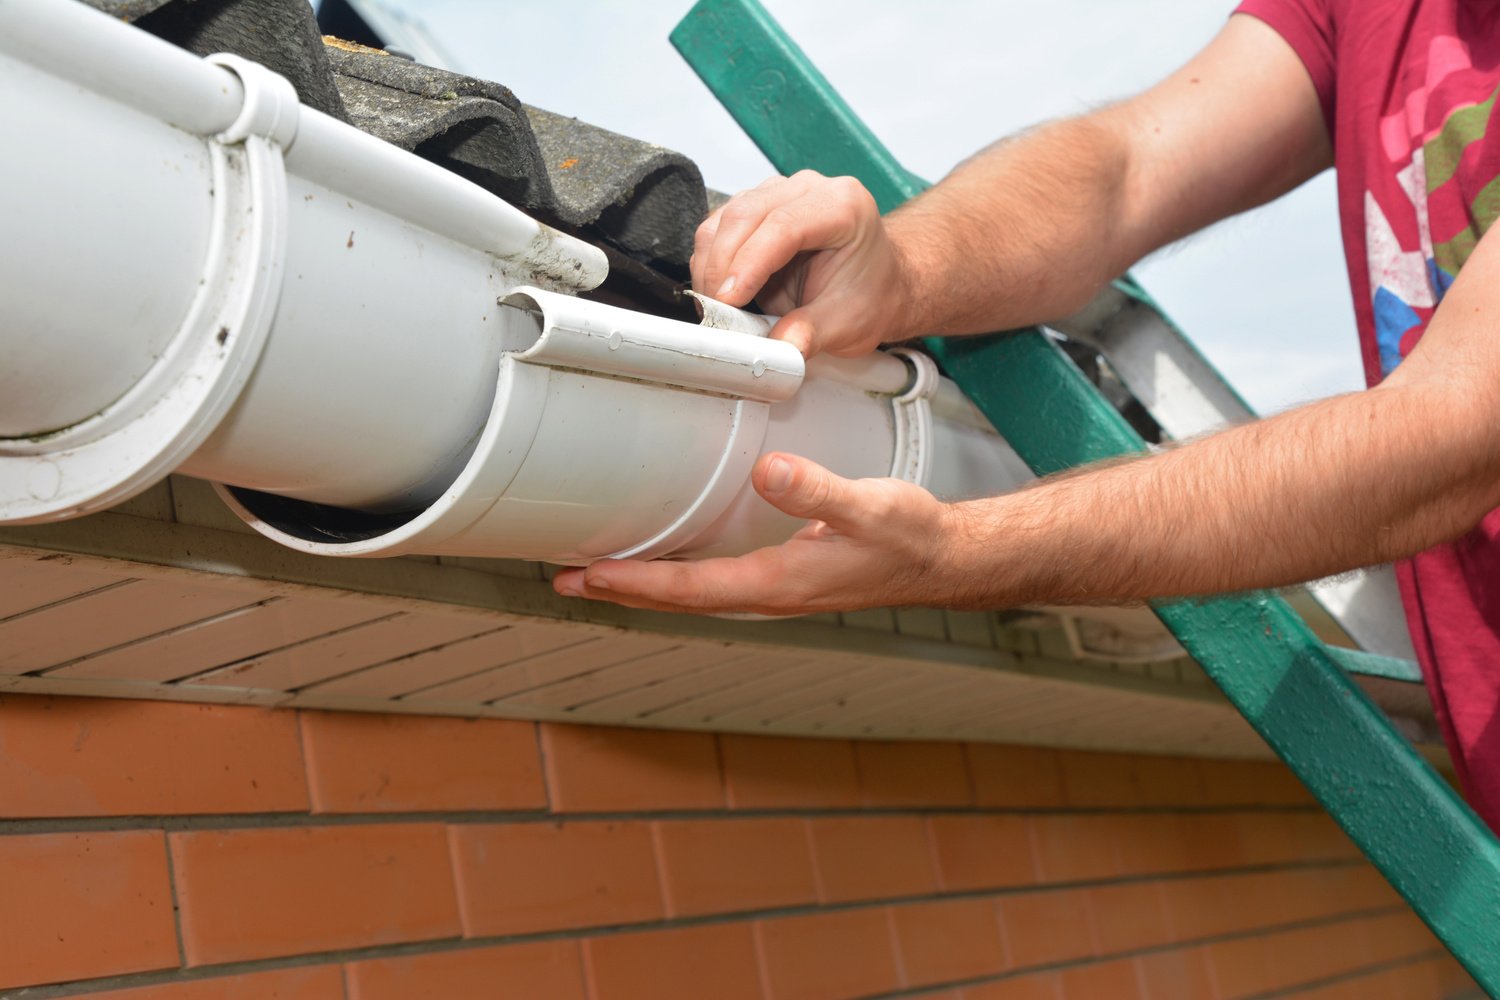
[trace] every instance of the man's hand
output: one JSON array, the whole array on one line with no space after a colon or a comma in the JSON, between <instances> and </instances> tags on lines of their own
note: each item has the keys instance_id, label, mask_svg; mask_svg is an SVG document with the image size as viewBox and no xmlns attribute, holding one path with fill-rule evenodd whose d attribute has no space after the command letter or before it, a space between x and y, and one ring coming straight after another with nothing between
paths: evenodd
<instances>
[{"instance_id":1,"label":"man's hand","mask_svg":"<svg viewBox=\"0 0 1500 1000\"><path fill-rule=\"evenodd\" d=\"M1314 87L1298 57L1272 28L1248 15L1234 15L1214 42L1182 69L1144 94L1085 116L1046 125L980 152L927 192L881 219L871 195L852 178L826 178L809 171L770 180L732 199L708 218L697 233L691 269L694 289L738 307L754 301L783 318L771 336L794 343L807 357L822 351L847 357L920 334L959 334L1018 328L1071 315L1142 256L1195 230L1282 194L1332 164L1332 151Z\"/></svg>"},{"instance_id":2,"label":"man's hand","mask_svg":"<svg viewBox=\"0 0 1500 1000\"><path fill-rule=\"evenodd\" d=\"M1106 604L1287 585L1401 558L1464 535L1500 502L1500 228L1481 239L1416 348L1388 379L1373 389L1320 401L1148 456L1051 477L1004 496L945 504L915 486L892 479L845 481L805 459L771 453L756 465L752 481L763 498L790 515L814 521L784 544L736 558L686 562L603 562L556 577L558 592L677 612L748 611L774 615L904 605L994 609L1059 604Z\"/></svg>"},{"instance_id":3,"label":"man's hand","mask_svg":"<svg viewBox=\"0 0 1500 1000\"><path fill-rule=\"evenodd\" d=\"M1282 586L1405 557L1464 535L1500 504L1500 231L1492 229L1478 244L1415 349L1387 380L1371 390L1328 399L1148 456L1052 477L1005 496L945 504L915 486L891 479L846 481L805 460L773 453L761 459L752 476L758 493L784 512L815 521L784 544L739 557L690 563L603 562L556 577L558 592L677 612L748 611L777 615L891 605L994 609L1057 604L1104 604Z\"/></svg>"},{"instance_id":4,"label":"man's hand","mask_svg":"<svg viewBox=\"0 0 1500 1000\"><path fill-rule=\"evenodd\" d=\"M1468 440L1494 423L1500 364L1492 323L1456 321L1493 358L1420 379L1420 349L1383 389L1301 410L1114 468L1047 482L1005 497L944 505L916 487L888 480L845 481L803 460L767 455L756 468L754 484L769 503L814 523L786 543L737 558L688 563L605 562L557 576L558 592L659 609L780 614L891 605L1000 608L1055 603L1104 603L1286 584L1408 554L1470 526L1500 498L1500 443ZM1270 26L1236 14L1207 50L1149 92L1090 115L1049 125L981 152L930 191L881 220L870 195L852 181L803 173L742 193L708 219L698 233L691 273L697 290L737 305L758 301L784 318L773 333L804 351L852 355L920 333L962 334L1020 327L1068 316L1143 255L1219 219L1268 201L1331 165L1332 152L1315 89L1296 53ZM1440 316L1452 317L1465 295L1456 284ZM1427 339L1447 337L1436 319Z\"/></svg>"},{"instance_id":5,"label":"man's hand","mask_svg":"<svg viewBox=\"0 0 1500 1000\"><path fill-rule=\"evenodd\" d=\"M553 580L558 594L607 600L629 606L696 613L735 612L786 615L890 605L954 605L961 602L957 579L944 568L944 557L957 548L951 536L959 529L951 508L920 488L896 479L846 480L807 460L775 453L762 457L752 474L755 488L771 505L811 522L783 545L761 549L743 556L691 562L600 561L584 569L566 569Z\"/></svg>"},{"instance_id":6,"label":"man's hand","mask_svg":"<svg viewBox=\"0 0 1500 1000\"><path fill-rule=\"evenodd\" d=\"M770 336L795 344L806 357L823 351L840 356L857 356L904 335L900 313L910 297L902 267L871 194L852 177L829 178L803 170L790 178L774 177L732 199L706 219L697 231L691 269L694 289L730 304L744 307L754 298L767 312L783 316Z\"/></svg>"}]
</instances>

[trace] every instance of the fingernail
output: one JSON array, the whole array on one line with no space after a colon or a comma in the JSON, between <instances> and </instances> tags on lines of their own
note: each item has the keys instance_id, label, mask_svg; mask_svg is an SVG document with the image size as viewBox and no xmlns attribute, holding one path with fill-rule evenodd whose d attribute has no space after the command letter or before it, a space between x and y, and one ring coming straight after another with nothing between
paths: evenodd
<instances>
[{"instance_id":1,"label":"fingernail","mask_svg":"<svg viewBox=\"0 0 1500 1000\"><path fill-rule=\"evenodd\" d=\"M601 578L596 577L586 581L589 588L595 590L601 590L606 591L611 589L607 581Z\"/></svg>"},{"instance_id":2,"label":"fingernail","mask_svg":"<svg viewBox=\"0 0 1500 1000\"><path fill-rule=\"evenodd\" d=\"M575 585L568 583L562 584L558 584L556 588L558 593L562 596L571 597L581 597L581 592Z\"/></svg>"},{"instance_id":3,"label":"fingernail","mask_svg":"<svg viewBox=\"0 0 1500 1000\"><path fill-rule=\"evenodd\" d=\"M765 485L767 490L773 492L782 492L790 485L793 470L790 463L780 458L775 458L768 465L765 478Z\"/></svg>"},{"instance_id":4,"label":"fingernail","mask_svg":"<svg viewBox=\"0 0 1500 1000\"><path fill-rule=\"evenodd\" d=\"M724 299L730 295L735 289L737 283L736 276L730 275L721 285L715 295L715 298Z\"/></svg>"}]
</instances>

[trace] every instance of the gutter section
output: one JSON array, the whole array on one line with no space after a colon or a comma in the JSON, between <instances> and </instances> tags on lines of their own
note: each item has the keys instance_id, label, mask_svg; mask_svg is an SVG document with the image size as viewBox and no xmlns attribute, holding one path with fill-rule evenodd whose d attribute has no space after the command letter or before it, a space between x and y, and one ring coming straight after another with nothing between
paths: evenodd
<instances>
[{"instance_id":1,"label":"gutter section","mask_svg":"<svg viewBox=\"0 0 1500 1000\"><path fill-rule=\"evenodd\" d=\"M0 210L39 238L6 240L0 258L0 523L36 523L73 518L124 500L173 471L217 481L232 509L260 532L293 549L328 555L458 554L581 563L604 557L727 554L781 541L801 524L764 504L747 483L751 466L767 450L797 451L852 477L896 475L953 498L1003 491L1030 477L1014 454L925 356L903 352L806 364L794 348L766 337L772 321L701 299L702 324L670 320L576 298L606 276L600 250L550 229L465 179L299 103L287 82L259 65L227 55L202 60L80 4L11 0L0 6L0 82L29 99L0 106L0 125L35 137L31 158L6 164Z\"/></svg>"}]
</instances>

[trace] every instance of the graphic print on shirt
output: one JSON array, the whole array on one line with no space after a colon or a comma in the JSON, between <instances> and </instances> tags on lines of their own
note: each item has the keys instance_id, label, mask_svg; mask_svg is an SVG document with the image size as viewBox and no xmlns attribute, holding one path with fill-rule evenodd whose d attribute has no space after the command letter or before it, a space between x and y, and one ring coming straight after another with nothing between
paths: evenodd
<instances>
[{"instance_id":1,"label":"graphic print on shirt","mask_svg":"<svg viewBox=\"0 0 1500 1000\"><path fill-rule=\"evenodd\" d=\"M1491 74L1474 70L1467 45L1453 36L1437 36L1430 43L1424 83L1406 94L1402 106L1380 120L1381 147L1406 202L1382 207L1372 190L1365 191L1365 226L1374 323L1382 377L1389 375L1419 339L1436 307L1484 233L1500 213L1500 149L1481 141L1485 138L1500 90Z\"/></svg>"}]
</instances>

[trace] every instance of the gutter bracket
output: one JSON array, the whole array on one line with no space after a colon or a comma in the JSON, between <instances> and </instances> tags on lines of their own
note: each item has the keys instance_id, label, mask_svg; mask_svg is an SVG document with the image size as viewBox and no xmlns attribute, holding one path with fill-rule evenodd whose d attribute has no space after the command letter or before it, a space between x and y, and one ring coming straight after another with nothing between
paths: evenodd
<instances>
[{"instance_id":1,"label":"gutter bracket","mask_svg":"<svg viewBox=\"0 0 1500 1000\"><path fill-rule=\"evenodd\" d=\"M297 98L297 88L284 76L233 52L215 52L201 60L237 75L245 90L245 101L231 123L213 137L214 141L229 145L255 138L278 145L288 151L297 137L297 122L302 114L302 105Z\"/></svg>"},{"instance_id":2,"label":"gutter bracket","mask_svg":"<svg viewBox=\"0 0 1500 1000\"><path fill-rule=\"evenodd\" d=\"M900 357L913 371L913 381L905 391L891 400L895 425L895 446L890 476L925 488L929 477L933 418L930 401L940 387L940 374L934 361L924 353L907 348L894 348L888 353Z\"/></svg>"},{"instance_id":3,"label":"gutter bracket","mask_svg":"<svg viewBox=\"0 0 1500 1000\"><path fill-rule=\"evenodd\" d=\"M244 100L237 116L226 128L213 137L214 141L224 144L246 143L255 140L274 144L283 151L290 149L296 135L300 114L300 102L294 87L287 79L262 65L231 53L220 52L207 56L204 61L228 71L238 78L244 89Z\"/></svg>"},{"instance_id":4,"label":"gutter bracket","mask_svg":"<svg viewBox=\"0 0 1500 1000\"><path fill-rule=\"evenodd\" d=\"M95 415L45 437L0 441L0 521L11 524L42 523L70 518L114 505L156 482L178 467L210 436L238 398L260 358L280 295L287 242L287 184L282 149L295 136L300 106L291 84L278 74L234 55L209 56L209 60L241 79L246 100L231 125L206 140L212 173L212 221L199 289L175 335L152 367L121 397Z\"/></svg>"}]
</instances>

